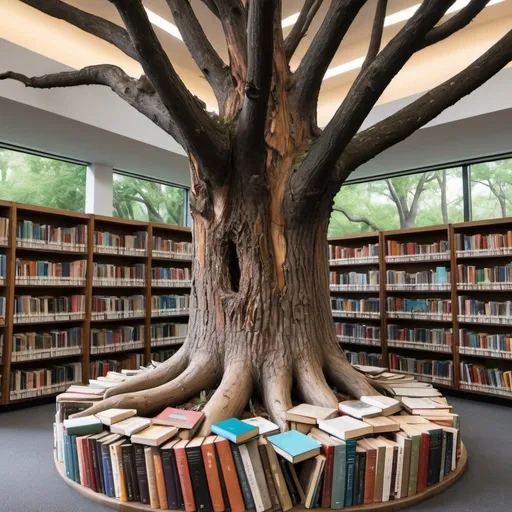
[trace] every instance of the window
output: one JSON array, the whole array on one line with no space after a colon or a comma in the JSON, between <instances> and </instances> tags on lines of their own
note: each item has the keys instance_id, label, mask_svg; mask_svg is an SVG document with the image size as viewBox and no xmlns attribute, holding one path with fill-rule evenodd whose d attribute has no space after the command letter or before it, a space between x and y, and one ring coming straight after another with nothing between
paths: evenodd
<instances>
[{"instance_id":1,"label":"window","mask_svg":"<svg viewBox=\"0 0 512 512\"><path fill-rule=\"evenodd\" d=\"M74 211L83 212L85 207L86 166L5 149L0 147L0 199L5 200Z\"/></svg>"},{"instance_id":2,"label":"window","mask_svg":"<svg viewBox=\"0 0 512 512\"><path fill-rule=\"evenodd\" d=\"M512 214L512 159L476 164L471 165L471 188L472 220L479 220L511 216Z\"/></svg>"},{"instance_id":3,"label":"window","mask_svg":"<svg viewBox=\"0 0 512 512\"><path fill-rule=\"evenodd\" d=\"M463 221L463 199L462 168L456 168L395 177L343 186L335 199L329 227L329 236L344 235L371 231L409 228Z\"/></svg>"},{"instance_id":4,"label":"window","mask_svg":"<svg viewBox=\"0 0 512 512\"><path fill-rule=\"evenodd\" d=\"M113 212L114 216L128 219L155 222L160 222L168 224L185 225L185 212L186 192L184 188L176 187L152 181L114 173L113 194Z\"/></svg>"}]
</instances>

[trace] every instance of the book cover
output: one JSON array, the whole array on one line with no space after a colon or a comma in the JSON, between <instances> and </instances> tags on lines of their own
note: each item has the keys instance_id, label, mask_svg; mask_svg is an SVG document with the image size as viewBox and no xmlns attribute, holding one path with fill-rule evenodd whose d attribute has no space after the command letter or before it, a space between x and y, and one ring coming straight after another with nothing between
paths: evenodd
<instances>
[{"instance_id":1,"label":"book cover","mask_svg":"<svg viewBox=\"0 0 512 512\"><path fill-rule=\"evenodd\" d=\"M230 506L232 512L243 512L245 509L242 493L229 441L221 437L217 437L214 444L217 453L225 484Z\"/></svg>"},{"instance_id":2,"label":"book cover","mask_svg":"<svg viewBox=\"0 0 512 512\"><path fill-rule=\"evenodd\" d=\"M175 455L177 468L179 476L184 505L186 512L194 512L196 508L195 500L192 485L185 448L188 443L186 440L182 440L174 445L173 449Z\"/></svg>"},{"instance_id":3,"label":"book cover","mask_svg":"<svg viewBox=\"0 0 512 512\"><path fill-rule=\"evenodd\" d=\"M201 447L204 438L200 437L201 438L196 438L189 442L185 448L194 497L197 510L202 511L209 512L213 511L209 493L207 480L202 456Z\"/></svg>"},{"instance_id":4,"label":"book cover","mask_svg":"<svg viewBox=\"0 0 512 512\"><path fill-rule=\"evenodd\" d=\"M263 435L266 436L276 434L280 432L279 426L263 417L254 417L252 418L244 419L243 422L259 429L259 435Z\"/></svg>"},{"instance_id":5,"label":"book cover","mask_svg":"<svg viewBox=\"0 0 512 512\"><path fill-rule=\"evenodd\" d=\"M364 422L348 416L343 416L326 420L319 420L319 428L324 431L340 439L344 440L351 439L373 433L373 427Z\"/></svg>"},{"instance_id":6,"label":"book cover","mask_svg":"<svg viewBox=\"0 0 512 512\"><path fill-rule=\"evenodd\" d=\"M356 456L354 473L355 477L354 484L354 496L353 501L354 505L362 505L364 500L365 475L366 465L366 451L362 448L356 446Z\"/></svg>"},{"instance_id":7,"label":"book cover","mask_svg":"<svg viewBox=\"0 0 512 512\"><path fill-rule=\"evenodd\" d=\"M259 431L258 427L251 425L245 423L236 418L231 418L213 425L211 428L212 433L219 435L235 443L240 443L258 435Z\"/></svg>"},{"instance_id":8,"label":"book cover","mask_svg":"<svg viewBox=\"0 0 512 512\"><path fill-rule=\"evenodd\" d=\"M71 435L82 436L99 433L103 432L103 423L99 419L92 415L79 418L72 418L64 420L64 430L67 435Z\"/></svg>"},{"instance_id":9,"label":"book cover","mask_svg":"<svg viewBox=\"0 0 512 512\"><path fill-rule=\"evenodd\" d=\"M428 461L427 486L430 486L439 483L442 459L442 429L429 429L430 439Z\"/></svg>"},{"instance_id":10,"label":"book cover","mask_svg":"<svg viewBox=\"0 0 512 512\"><path fill-rule=\"evenodd\" d=\"M225 508L221 485L220 477L217 464L214 442L217 436L207 436L201 446L201 450L208 486L210 496L214 512L222 512Z\"/></svg>"},{"instance_id":11,"label":"book cover","mask_svg":"<svg viewBox=\"0 0 512 512\"><path fill-rule=\"evenodd\" d=\"M73 478L76 483L80 483L80 474L78 458L78 454L76 442L77 436L70 436L72 448L73 465L74 471L74 476Z\"/></svg>"},{"instance_id":12,"label":"book cover","mask_svg":"<svg viewBox=\"0 0 512 512\"><path fill-rule=\"evenodd\" d=\"M171 509L178 509L181 505L181 501L178 496L178 491L180 487L179 481L179 477L177 473L176 463L174 455L173 446L179 442L178 440L172 440L160 447L160 451L162 459L162 466L164 475L168 507Z\"/></svg>"},{"instance_id":13,"label":"book cover","mask_svg":"<svg viewBox=\"0 0 512 512\"><path fill-rule=\"evenodd\" d=\"M110 451L110 445L115 442L119 440L119 435L113 434L104 440L101 444L101 451L105 482L106 490L106 494L110 497L115 497L115 489L114 485L113 472L112 461Z\"/></svg>"},{"instance_id":14,"label":"book cover","mask_svg":"<svg viewBox=\"0 0 512 512\"><path fill-rule=\"evenodd\" d=\"M185 410L168 407L151 420L156 425L173 426L179 429L196 430L203 420L204 418L204 412L200 411Z\"/></svg>"},{"instance_id":15,"label":"book cover","mask_svg":"<svg viewBox=\"0 0 512 512\"><path fill-rule=\"evenodd\" d=\"M401 448L402 454L402 475L401 480L397 489L397 498L404 498L408 496L408 489L410 473L411 456L412 444L412 440L408 437L402 433L396 433L395 436L395 440Z\"/></svg>"},{"instance_id":16,"label":"book cover","mask_svg":"<svg viewBox=\"0 0 512 512\"><path fill-rule=\"evenodd\" d=\"M299 404L286 412L286 420L315 425L317 424L319 420L325 420L338 416L338 409L321 407L308 404Z\"/></svg>"},{"instance_id":17,"label":"book cover","mask_svg":"<svg viewBox=\"0 0 512 512\"><path fill-rule=\"evenodd\" d=\"M135 464L135 468L139 486L140 498L141 503L146 504L150 504L149 485L148 476L147 472L146 463L146 458L144 449L145 447L140 444L134 444Z\"/></svg>"},{"instance_id":18,"label":"book cover","mask_svg":"<svg viewBox=\"0 0 512 512\"><path fill-rule=\"evenodd\" d=\"M453 432L446 432L446 451L444 463L444 476L448 475L452 470L451 461L452 463L453 447Z\"/></svg>"},{"instance_id":19,"label":"book cover","mask_svg":"<svg viewBox=\"0 0 512 512\"><path fill-rule=\"evenodd\" d=\"M365 440L360 441L357 441L356 448L359 447L363 448L366 452L366 459L364 481L364 485L363 504L367 505L374 502L375 479L377 458L377 449Z\"/></svg>"},{"instance_id":20,"label":"book cover","mask_svg":"<svg viewBox=\"0 0 512 512\"><path fill-rule=\"evenodd\" d=\"M255 503L251 491L239 449L237 445L233 443L230 443L230 447L237 474L245 505L245 509L246 511L250 510L255 511Z\"/></svg>"},{"instance_id":21,"label":"book cover","mask_svg":"<svg viewBox=\"0 0 512 512\"><path fill-rule=\"evenodd\" d=\"M342 441L335 446L334 452L333 469L332 479L331 502L330 507L333 509L344 509L346 478L346 442Z\"/></svg>"},{"instance_id":22,"label":"book cover","mask_svg":"<svg viewBox=\"0 0 512 512\"><path fill-rule=\"evenodd\" d=\"M256 469L254 466L254 462L251 457L249 450L248 444L252 444L257 447L257 440L253 440L252 442L240 445L239 449L248 483L251 490L251 493L255 504L256 512L262 512L270 508L271 506L270 500L268 495L268 491L265 486L265 496L264 491L260 486L260 482L257 480L256 473Z\"/></svg>"},{"instance_id":23,"label":"book cover","mask_svg":"<svg viewBox=\"0 0 512 512\"><path fill-rule=\"evenodd\" d=\"M356 441L352 439L346 441L346 467L345 502L345 507L349 507L353 505L354 485L355 464L356 450Z\"/></svg>"},{"instance_id":24,"label":"book cover","mask_svg":"<svg viewBox=\"0 0 512 512\"><path fill-rule=\"evenodd\" d=\"M116 423L112 425L110 429L112 433L116 433L121 434L126 436L130 436L150 426L151 424L151 420L147 418L138 417L134 416L136 417L131 417Z\"/></svg>"},{"instance_id":25,"label":"book cover","mask_svg":"<svg viewBox=\"0 0 512 512\"><path fill-rule=\"evenodd\" d=\"M273 480L271 468L269 459L266 447L258 443L258 447L261 461L271 502L272 506L272 511L275 512L281 510L281 506L276 488Z\"/></svg>"},{"instance_id":26,"label":"book cover","mask_svg":"<svg viewBox=\"0 0 512 512\"><path fill-rule=\"evenodd\" d=\"M382 409L373 405L367 403L360 400L347 400L349 401L339 402L339 411L344 414L351 416L358 419L369 418L382 415Z\"/></svg>"},{"instance_id":27,"label":"book cover","mask_svg":"<svg viewBox=\"0 0 512 512\"><path fill-rule=\"evenodd\" d=\"M311 458L319 454L321 446L317 441L295 430L290 430L290 431L267 437L269 441L272 444L277 453L290 462L295 463L300 462L308 458Z\"/></svg>"},{"instance_id":28,"label":"book cover","mask_svg":"<svg viewBox=\"0 0 512 512\"><path fill-rule=\"evenodd\" d=\"M152 447L152 452L154 469L155 473L157 492L160 508L165 509L169 509L168 505L163 468L161 456L159 451L157 447Z\"/></svg>"},{"instance_id":29,"label":"book cover","mask_svg":"<svg viewBox=\"0 0 512 512\"><path fill-rule=\"evenodd\" d=\"M132 435L131 436L131 442L143 444L149 446L159 446L177 434L179 430L175 427L170 427L158 425L152 425Z\"/></svg>"},{"instance_id":30,"label":"book cover","mask_svg":"<svg viewBox=\"0 0 512 512\"><path fill-rule=\"evenodd\" d=\"M138 491L138 482L136 482L135 466L133 452L133 445L129 443L124 443L121 447L122 462L125 484L126 485L128 501L140 501L140 495Z\"/></svg>"},{"instance_id":31,"label":"book cover","mask_svg":"<svg viewBox=\"0 0 512 512\"><path fill-rule=\"evenodd\" d=\"M143 447L145 458L146 469L148 481L148 485L149 497L151 508L160 508L159 496L157 487L155 467L154 466L153 451L153 447Z\"/></svg>"},{"instance_id":32,"label":"book cover","mask_svg":"<svg viewBox=\"0 0 512 512\"><path fill-rule=\"evenodd\" d=\"M115 423L136 415L137 413L136 409L125 409L113 408L97 413L95 416L105 425L109 426Z\"/></svg>"},{"instance_id":33,"label":"book cover","mask_svg":"<svg viewBox=\"0 0 512 512\"><path fill-rule=\"evenodd\" d=\"M384 463L383 482L382 497L382 501L385 502L389 501L391 494L391 484L393 468L394 458L394 447L382 439L378 440L385 444L385 456Z\"/></svg>"}]
</instances>

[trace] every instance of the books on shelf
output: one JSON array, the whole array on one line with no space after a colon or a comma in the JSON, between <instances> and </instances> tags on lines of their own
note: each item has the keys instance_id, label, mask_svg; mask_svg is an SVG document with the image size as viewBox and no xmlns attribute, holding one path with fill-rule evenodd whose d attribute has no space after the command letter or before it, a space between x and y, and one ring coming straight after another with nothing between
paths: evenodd
<instances>
[{"instance_id":1,"label":"books on shelf","mask_svg":"<svg viewBox=\"0 0 512 512\"><path fill-rule=\"evenodd\" d=\"M151 313L152 317L165 316L170 316L174 315L178 316L183 315L188 315L190 304L190 295L185 294L183 295L154 295L151 299Z\"/></svg>"},{"instance_id":2,"label":"books on shelf","mask_svg":"<svg viewBox=\"0 0 512 512\"><path fill-rule=\"evenodd\" d=\"M39 249L82 253L86 251L87 238L87 224L81 224L71 227L65 227L39 223L28 220L19 220L17 223L17 237L16 244L18 248Z\"/></svg>"},{"instance_id":3,"label":"books on shelf","mask_svg":"<svg viewBox=\"0 0 512 512\"><path fill-rule=\"evenodd\" d=\"M160 363L168 359L174 355L178 350L178 348L170 348L166 349L162 349L154 351L152 351L151 356L151 361L153 362Z\"/></svg>"},{"instance_id":4,"label":"books on shelf","mask_svg":"<svg viewBox=\"0 0 512 512\"><path fill-rule=\"evenodd\" d=\"M191 261L193 254L193 243L184 241L180 242L173 241L160 236L153 236L153 240L152 253L153 257L165 259Z\"/></svg>"},{"instance_id":5,"label":"books on shelf","mask_svg":"<svg viewBox=\"0 0 512 512\"><path fill-rule=\"evenodd\" d=\"M139 369L144 363L144 354L135 353L127 355L123 355L122 359L96 360L90 361L89 368L89 379L96 379L99 377L106 377L109 372L120 372L124 369Z\"/></svg>"},{"instance_id":6,"label":"books on shelf","mask_svg":"<svg viewBox=\"0 0 512 512\"><path fill-rule=\"evenodd\" d=\"M457 265L457 288L463 290L512 290L512 262L502 266L486 267L478 267L474 265L469 265L461 264Z\"/></svg>"},{"instance_id":7,"label":"books on shelf","mask_svg":"<svg viewBox=\"0 0 512 512\"><path fill-rule=\"evenodd\" d=\"M444 266L439 266L434 269L432 269L411 273L405 271L387 270L386 273L388 290L449 290L451 286L450 270Z\"/></svg>"},{"instance_id":8,"label":"books on shelf","mask_svg":"<svg viewBox=\"0 0 512 512\"><path fill-rule=\"evenodd\" d=\"M345 350L344 352L349 362L353 365L364 365L377 366L384 367L383 361L382 354L377 353L357 352L349 351Z\"/></svg>"},{"instance_id":9,"label":"books on shelf","mask_svg":"<svg viewBox=\"0 0 512 512\"><path fill-rule=\"evenodd\" d=\"M333 316L337 317L360 318L373 318L377 319L380 318L380 303L378 298L359 299L359 300L343 298L341 297L331 297L331 305Z\"/></svg>"},{"instance_id":10,"label":"books on shelf","mask_svg":"<svg viewBox=\"0 0 512 512\"><path fill-rule=\"evenodd\" d=\"M145 316L145 295L119 296L100 296L94 295L92 298L92 320L104 320L122 318L141 318Z\"/></svg>"},{"instance_id":11,"label":"books on shelf","mask_svg":"<svg viewBox=\"0 0 512 512\"><path fill-rule=\"evenodd\" d=\"M90 350L91 354L114 352L118 351L139 349L144 348L144 325L136 326L122 326L111 329L91 329L91 335Z\"/></svg>"},{"instance_id":12,"label":"books on shelf","mask_svg":"<svg viewBox=\"0 0 512 512\"><path fill-rule=\"evenodd\" d=\"M14 300L14 312L13 321L15 324L26 323L38 323L79 320L83 319L85 315L85 295L57 296L42 296L38 297L27 295L21 296L16 296Z\"/></svg>"},{"instance_id":13,"label":"books on shelf","mask_svg":"<svg viewBox=\"0 0 512 512\"><path fill-rule=\"evenodd\" d=\"M389 354L390 370L403 372L417 376L419 380L423 379L434 382L443 383L451 385L453 377L453 362L450 360L424 360L401 356L397 354Z\"/></svg>"},{"instance_id":14,"label":"books on shelf","mask_svg":"<svg viewBox=\"0 0 512 512\"><path fill-rule=\"evenodd\" d=\"M460 386L463 389L472 390L507 397L512 397L512 371L507 371L497 368L489 368L483 365L464 361L460 362L460 373L461 377Z\"/></svg>"},{"instance_id":15,"label":"books on shelf","mask_svg":"<svg viewBox=\"0 0 512 512\"><path fill-rule=\"evenodd\" d=\"M392 240L388 240L386 245L387 251L386 260L387 262L410 261L428 261L444 259L449 259L449 246L447 240L441 240L427 244L421 244L414 242L400 242Z\"/></svg>"},{"instance_id":16,"label":"books on shelf","mask_svg":"<svg viewBox=\"0 0 512 512\"><path fill-rule=\"evenodd\" d=\"M49 332L33 332L13 333L13 340L11 361L15 362L68 356L81 354L82 350L83 327L74 327L66 330L53 330Z\"/></svg>"},{"instance_id":17,"label":"books on shelf","mask_svg":"<svg viewBox=\"0 0 512 512\"><path fill-rule=\"evenodd\" d=\"M106 231L101 231L95 230L93 242L94 246L94 252L101 254L128 255L139 256L143 256L147 254L147 231L137 231L132 234L117 234Z\"/></svg>"},{"instance_id":18,"label":"books on shelf","mask_svg":"<svg viewBox=\"0 0 512 512\"><path fill-rule=\"evenodd\" d=\"M372 345L377 346L381 344L380 337L380 327L372 326L370 325L334 322L336 334L340 342L367 345Z\"/></svg>"},{"instance_id":19,"label":"books on shelf","mask_svg":"<svg viewBox=\"0 0 512 512\"><path fill-rule=\"evenodd\" d=\"M4 246L8 245L9 235L9 219L4 217L0 217L0 246Z\"/></svg>"},{"instance_id":20,"label":"books on shelf","mask_svg":"<svg viewBox=\"0 0 512 512\"><path fill-rule=\"evenodd\" d=\"M0 284L5 284L5 280L7 275L7 258L5 254L0 254Z\"/></svg>"},{"instance_id":21,"label":"books on shelf","mask_svg":"<svg viewBox=\"0 0 512 512\"><path fill-rule=\"evenodd\" d=\"M489 357L505 359L512 359L512 334L502 334L477 332L461 328L459 331L459 353L466 355L488 356Z\"/></svg>"},{"instance_id":22,"label":"books on shelf","mask_svg":"<svg viewBox=\"0 0 512 512\"><path fill-rule=\"evenodd\" d=\"M69 262L58 262L27 260L16 257L15 274L15 281L17 285L50 286L85 286L86 282L86 278L87 260L80 260Z\"/></svg>"},{"instance_id":23,"label":"books on shelf","mask_svg":"<svg viewBox=\"0 0 512 512\"><path fill-rule=\"evenodd\" d=\"M423 349L438 351L451 352L453 337L452 329L436 328L411 328L388 324L387 326L388 346L392 346Z\"/></svg>"},{"instance_id":24,"label":"books on shelf","mask_svg":"<svg viewBox=\"0 0 512 512\"><path fill-rule=\"evenodd\" d=\"M362 272L351 272L343 273L335 271L330 271L330 288L334 291L379 291L379 282L380 270L369 270L371 271L360 273Z\"/></svg>"},{"instance_id":25,"label":"books on shelf","mask_svg":"<svg viewBox=\"0 0 512 512\"><path fill-rule=\"evenodd\" d=\"M153 347L169 345L182 343L186 338L188 331L188 324L184 323L157 323L151 325L151 346Z\"/></svg>"},{"instance_id":26,"label":"books on shelf","mask_svg":"<svg viewBox=\"0 0 512 512\"><path fill-rule=\"evenodd\" d=\"M353 264L363 264L378 263L379 253L379 243L365 245L361 247L346 247L330 243L329 246L329 256L330 264L344 264L348 265Z\"/></svg>"},{"instance_id":27,"label":"books on shelf","mask_svg":"<svg viewBox=\"0 0 512 512\"><path fill-rule=\"evenodd\" d=\"M512 301L489 301L473 299L472 297L462 295L458 297L459 305L459 314L458 318L459 322L467 322L512 325Z\"/></svg>"},{"instance_id":28,"label":"books on shelf","mask_svg":"<svg viewBox=\"0 0 512 512\"><path fill-rule=\"evenodd\" d=\"M471 235L460 233L455 233L455 244L457 257L476 257L512 255L512 231L508 229L506 233L479 234Z\"/></svg>"},{"instance_id":29,"label":"books on shelf","mask_svg":"<svg viewBox=\"0 0 512 512\"><path fill-rule=\"evenodd\" d=\"M452 317L451 300L438 298L414 299L391 297L386 297L386 313L389 318L396 318L439 321L451 321Z\"/></svg>"},{"instance_id":30,"label":"books on shelf","mask_svg":"<svg viewBox=\"0 0 512 512\"><path fill-rule=\"evenodd\" d=\"M143 263L139 263L128 265L107 264L94 262L93 267L93 286L106 286L110 287L127 286L145 286L145 277L146 265Z\"/></svg>"},{"instance_id":31,"label":"books on shelf","mask_svg":"<svg viewBox=\"0 0 512 512\"><path fill-rule=\"evenodd\" d=\"M158 267L152 266L152 286L157 287L190 287L191 285L192 274L191 269L187 267L183 268L178 268Z\"/></svg>"}]
</instances>

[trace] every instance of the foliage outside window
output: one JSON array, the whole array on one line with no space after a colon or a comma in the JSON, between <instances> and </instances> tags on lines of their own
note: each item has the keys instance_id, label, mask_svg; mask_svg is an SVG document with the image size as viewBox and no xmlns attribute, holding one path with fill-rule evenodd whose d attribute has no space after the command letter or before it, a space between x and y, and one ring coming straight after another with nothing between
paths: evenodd
<instances>
[{"instance_id":1,"label":"foliage outside window","mask_svg":"<svg viewBox=\"0 0 512 512\"><path fill-rule=\"evenodd\" d=\"M118 174L114 174L113 193L113 216L135 220L155 222L178 225L184 225L185 217L186 189L167 185L153 181Z\"/></svg>"},{"instance_id":2,"label":"foliage outside window","mask_svg":"<svg viewBox=\"0 0 512 512\"><path fill-rule=\"evenodd\" d=\"M329 226L329 236L344 235L379 230L401 229L464 221L463 202L462 168L455 168L397 177L344 186L336 196Z\"/></svg>"},{"instance_id":3,"label":"foliage outside window","mask_svg":"<svg viewBox=\"0 0 512 512\"><path fill-rule=\"evenodd\" d=\"M4 200L62 209L83 212L85 207L86 167L82 165L65 162L53 159L0 148L0 199Z\"/></svg>"}]
</instances>

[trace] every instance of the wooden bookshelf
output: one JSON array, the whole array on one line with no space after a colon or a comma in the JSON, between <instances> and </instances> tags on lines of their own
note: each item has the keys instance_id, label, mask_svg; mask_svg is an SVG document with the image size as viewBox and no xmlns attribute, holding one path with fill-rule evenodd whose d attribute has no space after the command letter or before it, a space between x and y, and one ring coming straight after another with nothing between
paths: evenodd
<instances>
[{"instance_id":1,"label":"wooden bookshelf","mask_svg":"<svg viewBox=\"0 0 512 512\"><path fill-rule=\"evenodd\" d=\"M43 397L50 397L63 390L50 390L41 396L27 397L10 400L10 384L12 371L45 369L79 362L82 383L88 382L91 366L99 361L122 361L134 354L139 354L140 361L147 365L152 352L175 347L183 343L185 336L161 340L156 347L151 347L151 323L188 322L188 312L180 311L179 315L151 317L151 294L190 294L190 288L179 283L167 283L156 291L152 288L153 234L178 243L192 241L191 229L184 227L83 214L43 207L0 201L0 216L9 220L8 235L5 240L0 239L0 255L6 255L6 275L4 281L0 276L0 296L5 297L5 321L0 323L0 332L3 336L3 345L0 350L0 374L2 378L0 388L0 405L36 400ZM60 316L29 318L14 320L15 306L15 297L23 295L36 297L55 296L68 297L75 294L85 296L83 315L68 317ZM66 349L26 351L13 355L13 336L34 333L38 335L52 331L64 331L74 327L82 329L81 346ZM48 279L28 277L16 278L17 258L26 262L49 262L57 264L82 260L86 261L85 278L62 282L57 278ZM93 299L94 295L117 296L143 295L144 307L142 314L136 318L93 318ZM28 224L67 228L82 225L87 229L83 243L44 243L33 238L20 240L17 231L18 221L27 221L27 230L34 229L34 235L39 228ZM140 343L129 342L125 344L96 348L91 348L91 333L93 329L116 329L120 326L144 326L144 333ZM140 281L117 284L94 281L94 263L127 267L137 264L144 264L144 278ZM142 250L113 250L95 245L95 231L106 232L122 236L142 232L146 239L146 248ZM192 258L185 254L170 254L160 251L155 259L161 267L192 268ZM61 387L66 388L70 383L64 383Z\"/></svg>"}]
</instances>

